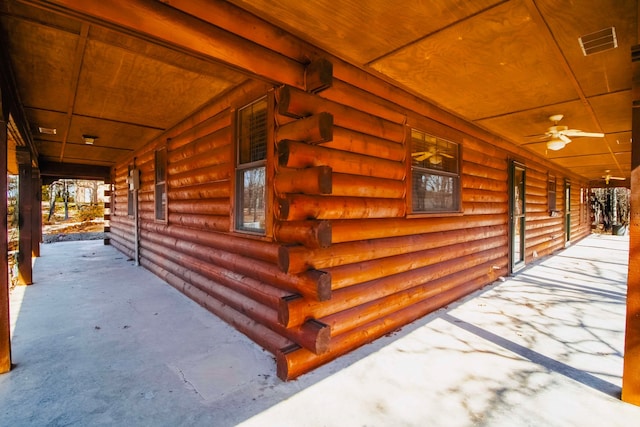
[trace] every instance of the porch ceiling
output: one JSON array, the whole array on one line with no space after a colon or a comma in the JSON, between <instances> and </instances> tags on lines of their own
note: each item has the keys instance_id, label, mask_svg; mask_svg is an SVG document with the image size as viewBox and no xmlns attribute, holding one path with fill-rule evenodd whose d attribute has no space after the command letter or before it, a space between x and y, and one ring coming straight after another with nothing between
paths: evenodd
<instances>
[{"instance_id":1,"label":"porch ceiling","mask_svg":"<svg viewBox=\"0 0 640 427\"><path fill-rule=\"evenodd\" d=\"M608 169L611 175L629 178L631 165L631 46L638 44L638 4L636 0L579 0L568 2L549 0L470 1L446 0L392 2L385 0L317 0L309 3L296 0L230 0L235 5L336 56L436 104L484 128L534 152L590 180L600 180ZM37 7L45 2L4 1L0 11L0 23L5 31L18 86L42 161L49 161L110 166L209 100L244 81L247 76L164 43L83 18L78 14L60 14ZM585 131L606 133L604 138L577 137L561 151L547 150L545 141L527 136L545 133L553 114L565 115L560 124ZM578 37L614 26L618 47L584 57ZM184 1L164 1L157 7L181 9ZM92 147L83 143L82 134L99 136ZM55 136L38 133L38 127L57 128Z\"/></svg>"}]
</instances>

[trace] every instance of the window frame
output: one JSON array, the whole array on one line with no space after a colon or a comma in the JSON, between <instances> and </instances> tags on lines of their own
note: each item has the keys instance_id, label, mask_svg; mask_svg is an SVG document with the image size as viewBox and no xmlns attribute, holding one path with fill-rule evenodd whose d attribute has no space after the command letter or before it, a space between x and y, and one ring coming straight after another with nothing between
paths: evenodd
<instances>
[{"instance_id":1,"label":"window frame","mask_svg":"<svg viewBox=\"0 0 640 427\"><path fill-rule=\"evenodd\" d=\"M273 154L272 144L273 140L272 136L273 130L272 120L273 116L273 103L272 96L264 95L234 110L234 137L235 147L233 192L234 196L233 223L233 231L258 237L269 237L272 221L270 217L273 194L270 187L272 180L272 173L268 167L269 161ZM241 128L242 124L241 113L245 110L263 102L265 103L265 111L264 118L266 122L264 127L265 135L264 157L257 160L241 161L242 153ZM244 215L245 175L247 171L263 169L263 187L261 207L263 211L263 226L259 228L245 226Z\"/></svg>"},{"instance_id":2,"label":"window frame","mask_svg":"<svg viewBox=\"0 0 640 427\"><path fill-rule=\"evenodd\" d=\"M548 210L551 215L558 214L556 213L560 211L557 208L557 179L555 175L548 174L547 181L547 196Z\"/></svg>"},{"instance_id":3,"label":"window frame","mask_svg":"<svg viewBox=\"0 0 640 427\"><path fill-rule=\"evenodd\" d=\"M168 152L166 146L156 147L154 154L154 218L156 222L168 223L168 195L167 180ZM162 164L162 169L158 167L160 161ZM161 154L163 156L159 158Z\"/></svg>"},{"instance_id":4,"label":"window frame","mask_svg":"<svg viewBox=\"0 0 640 427\"><path fill-rule=\"evenodd\" d=\"M408 127L407 132L407 149L408 155L407 182L408 186L407 191L407 217L414 217L443 216L455 215L459 215L463 214L462 205L462 144L451 139L439 136L435 134L416 127ZM451 194L453 206L449 209L435 210L414 210L414 203L415 197L414 192L414 172L422 173L423 176L428 175L449 178L453 178L453 190ZM415 165L414 166L413 145L413 132L419 132L425 137L435 138L436 145L440 142L455 146L456 150L455 168L455 172Z\"/></svg>"},{"instance_id":5,"label":"window frame","mask_svg":"<svg viewBox=\"0 0 640 427\"><path fill-rule=\"evenodd\" d=\"M134 204L136 199L135 198L134 190L130 182L131 177L131 173L135 167L133 163L128 165L127 170L126 189L127 187L127 217L134 217L135 213L135 208Z\"/></svg>"}]
</instances>

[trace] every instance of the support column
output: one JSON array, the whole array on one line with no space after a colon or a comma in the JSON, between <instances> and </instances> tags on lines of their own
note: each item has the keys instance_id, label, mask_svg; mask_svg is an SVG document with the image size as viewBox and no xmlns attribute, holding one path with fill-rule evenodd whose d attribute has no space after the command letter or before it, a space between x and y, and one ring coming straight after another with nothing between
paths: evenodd
<instances>
[{"instance_id":1,"label":"support column","mask_svg":"<svg viewBox=\"0 0 640 427\"><path fill-rule=\"evenodd\" d=\"M640 406L640 44L632 47L632 70L633 74L632 91L632 135L631 198L630 225L629 230L630 234L627 304L624 363L622 390L622 400Z\"/></svg>"},{"instance_id":2,"label":"support column","mask_svg":"<svg viewBox=\"0 0 640 427\"><path fill-rule=\"evenodd\" d=\"M104 196L104 245L110 245L110 222L112 210L112 203L113 185L110 183L108 189L105 189Z\"/></svg>"},{"instance_id":3,"label":"support column","mask_svg":"<svg viewBox=\"0 0 640 427\"><path fill-rule=\"evenodd\" d=\"M19 244L18 267L18 282L22 285L29 285L33 283L32 278L32 262L33 206L33 186L31 157L26 147L16 147L19 166Z\"/></svg>"},{"instance_id":4,"label":"support column","mask_svg":"<svg viewBox=\"0 0 640 427\"><path fill-rule=\"evenodd\" d=\"M40 257L40 244L42 241L42 183L39 169L33 169L32 172L33 203L32 222L32 255L35 257Z\"/></svg>"},{"instance_id":5,"label":"support column","mask_svg":"<svg viewBox=\"0 0 640 427\"><path fill-rule=\"evenodd\" d=\"M7 149L8 145L7 128L7 123L2 112L1 98L0 101L0 188L5 190L0 192L0 373L10 372L11 366L10 316L9 309L9 287L8 264L8 242L7 215Z\"/></svg>"}]
</instances>

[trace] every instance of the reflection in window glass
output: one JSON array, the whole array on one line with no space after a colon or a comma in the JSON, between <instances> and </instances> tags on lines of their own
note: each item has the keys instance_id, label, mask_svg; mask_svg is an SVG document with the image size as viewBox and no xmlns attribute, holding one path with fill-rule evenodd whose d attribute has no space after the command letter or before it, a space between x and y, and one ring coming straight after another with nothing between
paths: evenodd
<instances>
[{"instance_id":1,"label":"reflection in window glass","mask_svg":"<svg viewBox=\"0 0 640 427\"><path fill-rule=\"evenodd\" d=\"M454 212L460 210L459 169L459 149L458 144L413 129L411 139L412 177L412 212L418 213L423 212Z\"/></svg>"},{"instance_id":2,"label":"reflection in window glass","mask_svg":"<svg viewBox=\"0 0 640 427\"><path fill-rule=\"evenodd\" d=\"M266 206L265 199L266 177L267 119L267 99L263 98L238 111L237 122L238 147L237 158L236 195L236 229L250 231L261 233L265 233Z\"/></svg>"}]
</instances>

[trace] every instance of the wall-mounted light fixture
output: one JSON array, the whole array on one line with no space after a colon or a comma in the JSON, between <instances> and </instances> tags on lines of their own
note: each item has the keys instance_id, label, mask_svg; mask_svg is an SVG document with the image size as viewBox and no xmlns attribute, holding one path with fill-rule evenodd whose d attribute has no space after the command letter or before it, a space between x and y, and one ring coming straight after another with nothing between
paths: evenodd
<instances>
[{"instance_id":1,"label":"wall-mounted light fixture","mask_svg":"<svg viewBox=\"0 0 640 427\"><path fill-rule=\"evenodd\" d=\"M89 145L93 145L96 139L98 139L98 137L97 136L87 135L82 135L83 140L85 144Z\"/></svg>"},{"instance_id":2,"label":"wall-mounted light fixture","mask_svg":"<svg viewBox=\"0 0 640 427\"><path fill-rule=\"evenodd\" d=\"M57 132L58 131L54 128L38 127L38 131L42 134L55 135Z\"/></svg>"}]
</instances>

